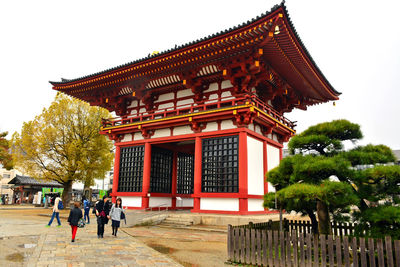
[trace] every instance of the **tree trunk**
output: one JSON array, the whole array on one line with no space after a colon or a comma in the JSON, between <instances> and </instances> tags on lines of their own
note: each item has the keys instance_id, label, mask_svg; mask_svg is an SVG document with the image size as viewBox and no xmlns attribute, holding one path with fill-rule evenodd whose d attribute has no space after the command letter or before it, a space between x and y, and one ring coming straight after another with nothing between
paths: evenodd
<instances>
[{"instance_id":1,"label":"tree trunk","mask_svg":"<svg viewBox=\"0 0 400 267\"><path fill-rule=\"evenodd\" d=\"M69 208L70 206L71 196L72 190L72 186L73 182L74 181L70 180L65 183L64 184L64 188L62 196L62 200L64 205L64 208Z\"/></svg>"},{"instance_id":2,"label":"tree trunk","mask_svg":"<svg viewBox=\"0 0 400 267\"><path fill-rule=\"evenodd\" d=\"M311 220L312 226L312 230L313 234L317 234L319 233L318 228L318 222L314 213L313 210L308 210L306 211L308 215Z\"/></svg>"},{"instance_id":3,"label":"tree trunk","mask_svg":"<svg viewBox=\"0 0 400 267\"><path fill-rule=\"evenodd\" d=\"M331 233L331 226L329 213L328 206L323 202L319 200L317 200L317 211L319 231L320 234L330 235Z\"/></svg>"}]
</instances>

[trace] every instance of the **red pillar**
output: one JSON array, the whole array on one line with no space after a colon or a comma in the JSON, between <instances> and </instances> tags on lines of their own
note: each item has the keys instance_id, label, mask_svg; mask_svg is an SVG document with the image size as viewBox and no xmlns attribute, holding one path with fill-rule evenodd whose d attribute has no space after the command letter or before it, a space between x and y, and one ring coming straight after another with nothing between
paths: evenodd
<instances>
[{"instance_id":1,"label":"red pillar","mask_svg":"<svg viewBox=\"0 0 400 267\"><path fill-rule=\"evenodd\" d=\"M202 169L202 142L200 137L196 137L195 140L195 152L194 159L195 157L194 170L194 206L192 210L190 211L195 212L196 212L200 210L200 199L199 195L201 192Z\"/></svg>"},{"instance_id":2,"label":"red pillar","mask_svg":"<svg viewBox=\"0 0 400 267\"><path fill-rule=\"evenodd\" d=\"M145 145L144 158L143 175L142 194L143 192L142 201L142 208L144 208L145 209L149 207L149 198L147 195L149 191L150 187L151 166L151 144L148 142L146 142Z\"/></svg>"},{"instance_id":3,"label":"red pillar","mask_svg":"<svg viewBox=\"0 0 400 267\"><path fill-rule=\"evenodd\" d=\"M113 180L112 191L112 202L115 203L118 189L119 177L120 158L120 146L117 145L116 148L114 166Z\"/></svg>"},{"instance_id":4,"label":"red pillar","mask_svg":"<svg viewBox=\"0 0 400 267\"><path fill-rule=\"evenodd\" d=\"M177 184L177 160L178 152L176 151L173 152L172 171L172 184L171 188L172 198L172 209L176 209L176 202Z\"/></svg>"},{"instance_id":5,"label":"red pillar","mask_svg":"<svg viewBox=\"0 0 400 267\"><path fill-rule=\"evenodd\" d=\"M267 143L265 140L263 143L263 162L264 180L264 194L268 193L268 182L265 175L268 171L268 160L267 147Z\"/></svg>"},{"instance_id":6,"label":"red pillar","mask_svg":"<svg viewBox=\"0 0 400 267\"><path fill-rule=\"evenodd\" d=\"M248 192L248 160L247 153L248 155L247 146L247 135L245 131L239 133L239 158L238 156L239 162L239 194L247 197L240 197L239 200L239 212L242 213L247 213L248 211L248 200L247 196Z\"/></svg>"}]
</instances>

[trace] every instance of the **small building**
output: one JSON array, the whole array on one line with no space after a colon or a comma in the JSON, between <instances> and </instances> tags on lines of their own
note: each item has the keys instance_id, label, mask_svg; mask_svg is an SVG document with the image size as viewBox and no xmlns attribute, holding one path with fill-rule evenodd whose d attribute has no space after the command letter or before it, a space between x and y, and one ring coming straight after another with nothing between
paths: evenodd
<instances>
[{"instance_id":1,"label":"small building","mask_svg":"<svg viewBox=\"0 0 400 267\"><path fill-rule=\"evenodd\" d=\"M188 208L193 212L235 214L258 214L266 212L263 207L263 195L274 188L265 181L265 173L279 164L283 146L295 133L295 124L283 115L295 109L306 110L308 106L338 100L339 95L324 76L303 44L292 23L283 3L256 18L235 27L160 53L156 53L130 63L79 78L51 82L53 89L116 113L116 118L104 120L101 132L114 141L116 148L112 198L121 197L125 206L132 209L164 208L173 209Z\"/></svg>"},{"instance_id":2,"label":"small building","mask_svg":"<svg viewBox=\"0 0 400 267\"><path fill-rule=\"evenodd\" d=\"M12 203L15 204L27 203L32 204L39 204L43 202L41 202L43 189L48 189L47 192L53 192L57 191L61 193L62 185L54 181L50 181L38 180L31 177L25 176L17 175L7 183L11 185L11 189L14 191L13 196Z\"/></svg>"},{"instance_id":3,"label":"small building","mask_svg":"<svg viewBox=\"0 0 400 267\"><path fill-rule=\"evenodd\" d=\"M13 190L11 189L11 185L7 184L18 174L20 174L17 170L13 169L9 170L3 169L5 168L0 168L0 195L1 203L4 204L10 204L12 203L13 195Z\"/></svg>"}]
</instances>

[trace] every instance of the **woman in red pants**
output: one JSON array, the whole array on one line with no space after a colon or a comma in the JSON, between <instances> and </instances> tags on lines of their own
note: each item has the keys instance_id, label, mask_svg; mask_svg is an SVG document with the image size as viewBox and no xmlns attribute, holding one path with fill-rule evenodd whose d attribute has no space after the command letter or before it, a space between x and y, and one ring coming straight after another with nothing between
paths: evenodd
<instances>
[{"instance_id":1,"label":"woman in red pants","mask_svg":"<svg viewBox=\"0 0 400 267\"><path fill-rule=\"evenodd\" d=\"M70 223L72 231L72 238L71 242L74 242L78 226L78 223L81 218L82 218L82 212L80 208L80 204L79 202L75 202L74 204L74 208L72 209L71 210L68 218L68 222Z\"/></svg>"}]
</instances>

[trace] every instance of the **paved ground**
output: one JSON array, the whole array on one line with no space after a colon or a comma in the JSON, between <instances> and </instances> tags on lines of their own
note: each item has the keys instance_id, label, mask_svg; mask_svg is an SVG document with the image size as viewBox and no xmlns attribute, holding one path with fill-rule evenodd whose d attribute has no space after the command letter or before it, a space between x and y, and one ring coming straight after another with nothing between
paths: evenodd
<instances>
[{"instance_id":1,"label":"paved ground","mask_svg":"<svg viewBox=\"0 0 400 267\"><path fill-rule=\"evenodd\" d=\"M167 255L187 267L217 267L230 266L223 264L227 258L226 249L226 233L222 232L205 231L201 231L190 229L182 229L162 228L155 226L150 226L148 227L136 227L123 229L128 233L151 247Z\"/></svg>"},{"instance_id":2,"label":"paved ground","mask_svg":"<svg viewBox=\"0 0 400 267\"><path fill-rule=\"evenodd\" d=\"M0 209L0 266L182 266L171 259L155 250L150 248L135 238L121 231L116 238L111 235L111 226L107 226L104 239L98 239L96 233L97 225L93 223L82 229L78 229L78 231L75 243L71 243L71 237L70 228L65 219L62 219L62 227L57 228L55 223L49 228L44 227L50 218L46 217L40 217L35 215L42 213L51 213L50 210L27 209L13 210L8 210Z\"/></svg>"}]
</instances>

